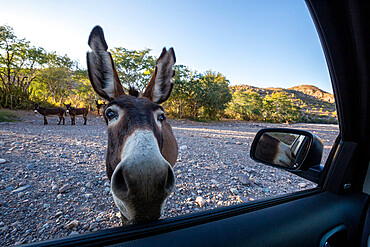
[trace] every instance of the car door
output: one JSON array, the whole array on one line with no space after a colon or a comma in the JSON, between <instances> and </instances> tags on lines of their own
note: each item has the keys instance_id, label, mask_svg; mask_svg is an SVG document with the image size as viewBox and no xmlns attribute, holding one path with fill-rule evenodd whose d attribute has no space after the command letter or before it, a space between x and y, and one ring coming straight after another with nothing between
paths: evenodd
<instances>
[{"instance_id":1,"label":"car door","mask_svg":"<svg viewBox=\"0 0 370 247\"><path fill-rule=\"evenodd\" d=\"M369 191L365 181L369 165L370 112L369 89L370 54L369 25L368 14L370 10L370 4L365 1L337 0L307 0L306 2L316 26L322 43L330 73L334 91L340 127L340 134L332 149L324 169L320 175L320 180L317 188L295 193L178 217L148 224L117 228L34 244L42 246L82 245L99 246L103 245L126 246L361 246L366 246L369 232L369 196L362 191Z\"/></svg>"}]
</instances>

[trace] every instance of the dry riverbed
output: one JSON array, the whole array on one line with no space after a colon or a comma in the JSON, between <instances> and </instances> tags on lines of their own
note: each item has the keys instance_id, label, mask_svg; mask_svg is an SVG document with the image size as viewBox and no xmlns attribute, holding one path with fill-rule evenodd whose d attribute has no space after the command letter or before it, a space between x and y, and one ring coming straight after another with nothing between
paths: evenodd
<instances>
[{"instance_id":1,"label":"dry riverbed","mask_svg":"<svg viewBox=\"0 0 370 247\"><path fill-rule=\"evenodd\" d=\"M105 155L107 139L106 125L100 116L90 115L86 126L82 125L84 119L76 118L76 126L71 126L69 118L62 126L56 125L58 118L49 118L49 125L44 126L42 117L29 112L19 112L22 116L22 121L10 123L0 123L0 246L34 242L120 226L116 208L110 194L110 188L105 171ZM243 203L263 198L297 191L315 187L315 184L289 173L254 162L249 158L249 149L255 134L260 128L271 127L296 128L309 131L320 137L325 144L324 157L325 160L338 133L338 125L301 124L285 125L260 123L236 122L201 123L188 121L170 120L179 145L179 157L174 169L176 176L176 188L167 201L162 217L172 217L234 204Z\"/></svg>"}]
</instances>

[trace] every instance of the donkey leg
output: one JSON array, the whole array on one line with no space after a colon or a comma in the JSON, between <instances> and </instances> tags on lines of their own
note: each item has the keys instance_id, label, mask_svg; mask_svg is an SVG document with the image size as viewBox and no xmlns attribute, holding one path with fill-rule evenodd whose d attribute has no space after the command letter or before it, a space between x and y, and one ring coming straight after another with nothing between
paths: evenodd
<instances>
[{"instance_id":1,"label":"donkey leg","mask_svg":"<svg viewBox=\"0 0 370 247\"><path fill-rule=\"evenodd\" d=\"M63 118L59 116L59 121L57 125L60 125L60 123L62 119Z\"/></svg>"},{"instance_id":2,"label":"donkey leg","mask_svg":"<svg viewBox=\"0 0 370 247\"><path fill-rule=\"evenodd\" d=\"M48 124L46 116L44 116L44 125L47 125Z\"/></svg>"},{"instance_id":3,"label":"donkey leg","mask_svg":"<svg viewBox=\"0 0 370 247\"><path fill-rule=\"evenodd\" d=\"M84 125L86 125L87 121L87 117L85 115L84 117Z\"/></svg>"},{"instance_id":4,"label":"donkey leg","mask_svg":"<svg viewBox=\"0 0 370 247\"><path fill-rule=\"evenodd\" d=\"M65 125L65 119L66 118L62 117L63 121L63 125Z\"/></svg>"}]
</instances>

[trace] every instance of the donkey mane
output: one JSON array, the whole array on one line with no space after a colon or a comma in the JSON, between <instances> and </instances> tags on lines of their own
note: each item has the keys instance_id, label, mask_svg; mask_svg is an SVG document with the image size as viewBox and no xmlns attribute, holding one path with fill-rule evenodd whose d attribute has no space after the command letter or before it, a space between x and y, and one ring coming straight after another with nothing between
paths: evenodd
<instances>
[{"instance_id":1,"label":"donkey mane","mask_svg":"<svg viewBox=\"0 0 370 247\"><path fill-rule=\"evenodd\" d=\"M139 92L135 87L131 86L129 86L129 90L128 91L129 95L136 97L139 97L140 93Z\"/></svg>"},{"instance_id":2,"label":"donkey mane","mask_svg":"<svg viewBox=\"0 0 370 247\"><path fill-rule=\"evenodd\" d=\"M164 109L160 104L167 100L172 90L174 72L173 67L176 60L173 48L163 50L157 61L151 78L145 89L141 92L131 85L128 89L128 94L125 93L115 67L114 62L110 53L101 27L96 25L91 32L88 43L92 50L87 53L87 63L89 79L96 93L107 101L103 116L107 124L108 138L106 161L106 167L107 175L111 182L111 189L114 202L120 211L125 222L131 223L152 221L159 218L164 207L165 201L174 189L175 183L175 175L172 168L176 162L178 154L178 146L170 125L166 120Z\"/></svg>"}]
</instances>

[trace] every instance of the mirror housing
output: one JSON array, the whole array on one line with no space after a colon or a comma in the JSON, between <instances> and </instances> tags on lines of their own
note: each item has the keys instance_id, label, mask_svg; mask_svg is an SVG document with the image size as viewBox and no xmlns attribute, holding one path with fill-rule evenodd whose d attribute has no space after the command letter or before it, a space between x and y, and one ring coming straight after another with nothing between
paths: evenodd
<instances>
[{"instance_id":1,"label":"mirror housing","mask_svg":"<svg viewBox=\"0 0 370 247\"><path fill-rule=\"evenodd\" d=\"M287 170L302 176L299 172L303 172L311 170L315 170L321 172L322 168L320 165L323 152L323 142L315 135L306 131L292 129L270 128L259 130L254 139L251 148L250 155L253 160L272 166Z\"/></svg>"}]
</instances>

